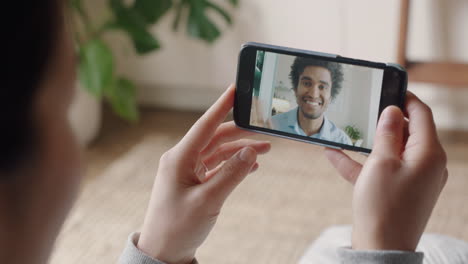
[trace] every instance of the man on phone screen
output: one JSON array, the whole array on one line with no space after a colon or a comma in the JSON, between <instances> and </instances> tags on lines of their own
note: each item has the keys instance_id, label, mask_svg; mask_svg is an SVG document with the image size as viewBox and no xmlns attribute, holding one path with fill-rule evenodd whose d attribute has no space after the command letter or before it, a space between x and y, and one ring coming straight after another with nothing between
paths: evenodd
<instances>
[{"instance_id":1,"label":"man on phone screen","mask_svg":"<svg viewBox=\"0 0 468 264\"><path fill-rule=\"evenodd\" d=\"M331 121L326 118L324 114L329 104L340 92L343 79L342 67L339 63L307 58L297 57L291 67L290 77L295 94L298 107L287 112L276 115L272 117L272 124L274 129L286 132L344 144L352 145L352 142L345 132L339 128Z\"/></svg>"}]
</instances>

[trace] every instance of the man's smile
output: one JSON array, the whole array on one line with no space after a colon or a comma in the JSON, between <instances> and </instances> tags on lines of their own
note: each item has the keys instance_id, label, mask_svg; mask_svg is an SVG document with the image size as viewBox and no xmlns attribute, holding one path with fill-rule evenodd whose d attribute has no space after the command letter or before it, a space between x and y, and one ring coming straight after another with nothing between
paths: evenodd
<instances>
[{"instance_id":1,"label":"man's smile","mask_svg":"<svg viewBox=\"0 0 468 264\"><path fill-rule=\"evenodd\" d=\"M303 102L311 106L322 106L323 104L322 100L318 99L313 99L309 97L303 97Z\"/></svg>"}]
</instances>

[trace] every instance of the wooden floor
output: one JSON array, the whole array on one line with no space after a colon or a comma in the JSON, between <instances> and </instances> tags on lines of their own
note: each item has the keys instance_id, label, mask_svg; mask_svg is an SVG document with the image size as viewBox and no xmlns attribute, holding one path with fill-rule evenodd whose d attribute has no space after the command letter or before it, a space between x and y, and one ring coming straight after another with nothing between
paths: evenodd
<instances>
[{"instance_id":1,"label":"wooden floor","mask_svg":"<svg viewBox=\"0 0 468 264\"><path fill-rule=\"evenodd\" d=\"M122 120L117 117L107 108L104 109L103 120L102 127L98 136L84 152L84 156L87 166L86 178L98 177L106 168L110 164L117 158L125 153L132 147L139 142L148 134L156 131L182 137L194 122L200 117L202 113L177 111L164 109L142 109L141 113L140 120L137 124L132 124Z\"/></svg>"}]
</instances>

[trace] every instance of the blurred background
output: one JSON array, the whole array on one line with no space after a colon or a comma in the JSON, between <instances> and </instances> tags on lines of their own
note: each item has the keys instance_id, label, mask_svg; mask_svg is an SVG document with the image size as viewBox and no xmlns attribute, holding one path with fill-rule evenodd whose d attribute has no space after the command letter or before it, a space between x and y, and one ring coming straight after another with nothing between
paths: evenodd
<instances>
[{"instance_id":1,"label":"blurred background","mask_svg":"<svg viewBox=\"0 0 468 264\"><path fill-rule=\"evenodd\" d=\"M176 143L193 123L235 79L238 53L242 43L252 41L337 54L350 57L383 62L450 62L432 71L448 74L446 79L468 76L464 63L468 65L468 0L414 0L410 1L340 0L319 1L315 0L163 0L159 1L71 0L72 21L80 60L76 99L70 114L74 128L85 149L85 158L88 164L87 175L81 195L58 241L51 263L115 262L125 243L128 233L140 230L160 155ZM261 169L240 185L228 201L215 229L198 253L200 263L284 263L300 260L309 245L328 225L350 223L350 208L351 186L340 179L323 157L319 147L268 137L273 143L273 151L261 160ZM432 107L444 146L448 152L450 179L427 229L468 240L468 211L462 203L468 198L468 180L464 158L468 152L468 83L419 82L410 82L408 87ZM403 4L409 4L407 27L401 27ZM358 160L364 161L365 157L352 154ZM453 63L463 66L450 69Z\"/></svg>"}]
</instances>

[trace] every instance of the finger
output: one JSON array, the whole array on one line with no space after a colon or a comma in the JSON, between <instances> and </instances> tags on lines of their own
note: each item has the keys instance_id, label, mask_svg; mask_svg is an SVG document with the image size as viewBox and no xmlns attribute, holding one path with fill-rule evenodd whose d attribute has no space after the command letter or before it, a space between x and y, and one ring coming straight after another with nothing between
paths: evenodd
<instances>
[{"instance_id":1,"label":"finger","mask_svg":"<svg viewBox=\"0 0 468 264\"><path fill-rule=\"evenodd\" d=\"M448 180L448 170L446 167L443 173L441 182L441 186L439 194L440 194L441 190L442 191L446 184Z\"/></svg>"},{"instance_id":2,"label":"finger","mask_svg":"<svg viewBox=\"0 0 468 264\"><path fill-rule=\"evenodd\" d=\"M223 122L233 105L235 92L235 86L231 85L215 103L205 112L201 118L197 120L181 141L181 146L185 149L187 153L191 153L194 151L199 152L206 146L220 124Z\"/></svg>"},{"instance_id":3,"label":"finger","mask_svg":"<svg viewBox=\"0 0 468 264\"><path fill-rule=\"evenodd\" d=\"M392 158L399 159L403 148L404 136L404 118L403 114L399 108L395 106L390 106L385 108L380 117L377 127L374 143L373 149L371 153L372 156L377 156L380 158Z\"/></svg>"},{"instance_id":4,"label":"finger","mask_svg":"<svg viewBox=\"0 0 468 264\"><path fill-rule=\"evenodd\" d=\"M217 167L213 169L206 173L206 174L203 181L201 182L205 182L207 181L219 172L222 168L222 166L217 166ZM254 172L259 168L259 165L256 161L250 170L249 173L253 173Z\"/></svg>"},{"instance_id":5,"label":"finger","mask_svg":"<svg viewBox=\"0 0 468 264\"><path fill-rule=\"evenodd\" d=\"M256 162L252 167L250 171L249 172L249 173L253 173L253 172L257 171L258 167L259 169L259 164Z\"/></svg>"},{"instance_id":6,"label":"finger","mask_svg":"<svg viewBox=\"0 0 468 264\"><path fill-rule=\"evenodd\" d=\"M254 135L255 133L245 130L238 128L233 121L231 121L222 124L217 128L209 144L205 147L201 153L201 157L206 157L210 155L217 150L220 145L226 142L237 140L245 137Z\"/></svg>"},{"instance_id":7,"label":"finger","mask_svg":"<svg viewBox=\"0 0 468 264\"><path fill-rule=\"evenodd\" d=\"M362 169L362 165L350 158L350 157L340 150L328 148L325 149L325 154L328 159L337 170L342 177L349 182L354 185Z\"/></svg>"},{"instance_id":8,"label":"finger","mask_svg":"<svg viewBox=\"0 0 468 264\"><path fill-rule=\"evenodd\" d=\"M203 184L200 187L213 199L223 202L227 197L252 169L256 161L257 153L253 148L247 147L238 152L222 165L220 169Z\"/></svg>"},{"instance_id":9,"label":"finger","mask_svg":"<svg viewBox=\"0 0 468 264\"><path fill-rule=\"evenodd\" d=\"M223 161L227 160L236 153L240 150L246 147L250 147L254 149L258 154L262 154L266 153L270 150L271 146L270 142L266 141L259 141L251 139L243 139L232 142L226 143L222 145L212 154L203 160L204 163L209 171L217 166Z\"/></svg>"},{"instance_id":10,"label":"finger","mask_svg":"<svg viewBox=\"0 0 468 264\"><path fill-rule=\"evenodd\" d=\"M424 160L432 160L435 162L439 162L436 160L444 160L445 157L443 149L438 139L435 125L432 113L432 110L415 95L411 92L407 92L406 103L406 112L408 119L408 138L405 147L405 151L402 156L403 160L414 165L420 166L425 163Z\"/></svg>"},{"instance_id":11,"label":"finger","mask_svg":"<svg viewBox=\"0 0 468 264\"><path fill-rule=\"evenodd\" d=\"M436 128L433 117L432 112L429 106L424 103L415 95L412 92L408 91L406 96L405 109L409 122L408 126L409 136L417 138L422 141L429 142L437 140Z\"/></svg>"}]
</instances>

